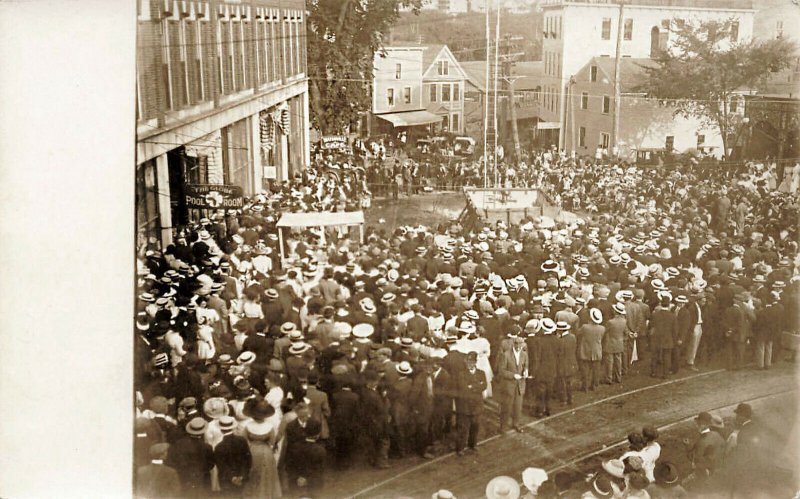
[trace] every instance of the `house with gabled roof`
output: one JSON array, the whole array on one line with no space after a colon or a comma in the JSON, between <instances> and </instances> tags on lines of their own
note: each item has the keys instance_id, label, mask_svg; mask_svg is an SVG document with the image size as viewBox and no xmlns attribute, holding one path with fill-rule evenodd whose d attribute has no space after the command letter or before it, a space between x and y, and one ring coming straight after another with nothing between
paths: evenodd
<instances>
[{"instance_id":1,"label":"house with gabled roof","mask_svg":"<svg viewBox=\"0 0 800 499\"><path fill-rule=\"evenodd\" d=\"M406 131L414 135L434 134L442 131L464 133L464 90L466 74L448 47L440 44L421 45L414 43L397 42L375 55L372 114L374 118L371 133L397 133Z\"/></svg>"},{"instance_id":2,"label":"house with gabled roof","mask_svg":"<svg viewBox=\"0 0 800 499\"><path fill-rule=\"evenodd\" d=\"M442 117L441 129L447 131L455 133L464 133L464 93L467 74L448 47L440 44L426 45L423 51L423 104L427 111Z\"/></svg>"}]
</instances>

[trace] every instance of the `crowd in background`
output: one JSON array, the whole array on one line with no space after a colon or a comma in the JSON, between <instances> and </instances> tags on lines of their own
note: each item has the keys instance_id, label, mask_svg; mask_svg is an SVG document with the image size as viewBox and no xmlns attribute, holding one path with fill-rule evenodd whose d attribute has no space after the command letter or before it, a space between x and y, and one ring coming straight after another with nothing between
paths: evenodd
<instances>
[{"instance_id":1,"label":"crowd in background","mask_svg":"<svg viewBox=\"0 0 800 499\"><path fill-rule=\"evenodd\" d=\"M634 361L645 363L651 376L664 378L722 358L729 369L769 368L773 362L793 356L791 339L800 331L796 196L756 177L756 168L738 173L693 165L647 171L603 162L574 160L541 153L524 174L549 197L587 213L585 219L548 225L530 217L517 224L484 224L467 233L455 222L437 227L369 227L363 245L341 232L296 231L286 237L283 262L275 224L283 211L340 211L368 207L367 170L323 157L301 177L254 198L240 211L214 214L177 233L174 243L163 249L139 248L135 383L137 398L135 453L138 490L143 494L240 497L325 496L325 476L350 467L362 452L375 467L390 467L393 459L413 454L428 458L455 450L458 455L476 451L487 397L500 402L500 427L522 431L521 413L545 417L558 405L570 406L573 392L621 382ZM641 479L602 478L590 484L600 498L611 481L614 496L648 488L659 481L649 457Z\"/></svg>"}]
</instances>

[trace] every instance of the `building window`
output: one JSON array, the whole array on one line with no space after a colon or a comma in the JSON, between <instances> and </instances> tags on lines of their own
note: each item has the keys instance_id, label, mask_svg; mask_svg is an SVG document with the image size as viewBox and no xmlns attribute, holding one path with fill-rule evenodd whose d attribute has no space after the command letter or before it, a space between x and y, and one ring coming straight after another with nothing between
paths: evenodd
<instances>
[{"instance_id":1,"label":"building window","mask_svg":"<svg viewBox=\"0 0 800 499\"><path fill-rule=\"evenodd\" d=\"M738 106L738 101L736 100L732 100L730 101L729 110L732 114L733 113L737 112Z\"/></svg>"},{"instance_id":2,"label":"building window","mask_svg":"<svg viewBox=\"0 0 800 499\"><path fill-rule=\"evenodd\" d=\"M588 109L588 105L589 97L588 92L582 92L581 95L581 109Z\"/></svg>"},{"instance_id":3,"label":"building window","mask_svg":"<svg viewBox=\"0 0 800 499\"><path fill-rule=\"evenodd\" d=\"M453 131L458 131L459 129L459 121L460 121L458 113L454 113L451 120L452 128Z\"/></svg>"},{"instance_id":4,"label":"building window","mask_svg":"<svg viewBox=\"0 0 800 499\"><path fill-rule=\"evenodd\" d=\"M394 89L392 88L388 88L387 91L387 103L389 107L394 106L395 102L394 101Z\"/></svg>"},{"instance_id":5,"label":"building window","mask_svg":"<svg viewBox=\"0 0 800 499\"><path fill-rule=\"evenodd\" d=\"M585 142L586 136L586 128L581 126L580 128L579 126L579 147L584 147L586 146Z\"/></svg>"},{"instance_id":6,"label":"building window","mask_svg":"<svg viewBox=\"0 0 800 499\"><path fill-rule=\"evenodd\" d=\"M450 92L451 88L450 85L444 84L446 85L442 85L442 101L444 102L448 102L451 100Z\"/></svg>"},{"instance_id":7,"label":"building window","mask_svg":"<svg viewBox=\"0 0 800 499\"><path fill-rule=\"evenodd\" d=\"M739 33L739 23L738 21L734 21L731 25L731 32L730 34L732 42L736 42L738 41Z\"/></svg>"},{"instance_id":8,"label":"building window","mask_svg":"<svg viewBox=\"0 0 800 499\"><path fill-rule=\"evenodd\" d=\"M442 124L442 129L448 131L449 131L449 117L448 115L444 115L443 117Z\"/></svg>"},{"instance_id":9,"label":"building window","mask_svg":"<svg viewBox=\"0 0 800 499\"><path fill-rule=\"evenodd\" d=\"M453 86L452 96L452 100L456 102L460 100L460 87L458 83L454 83Z\"/></svg>"},{"instance_id":10,"label":"building window","mask_svg":"<svg viewBox=\"0 0 800 499\"><path fill-rule=\"evenodd\" d=\"M610 142L610 135L607 133L601 133L600 136L601 141L601 145L603 149L608 149Z\"/></svg>"},{"instance_id":11,"label":"building window","mask_svg":"<svg viewBox=\"0 0 800 499\"><path fill-rule=\"evenodd\" d=\"M432 84L431 86L430 84L430 94L429 98L430 102L436 102L437 100L437 86L436 84Z\"/></svg>"},{"instance_id":12,"label":"building window","mask_svg":"<svg viewBox=\"0 0 800 499\"><path fill-rule=\"evenodd\" d=\"M560 15L558 18L557 37L560 38L562 33L562 18Z\"/></svg>"},{"instance_id":13,"label":"building window","mask_svg":"<svg viewBox=\"0 0 800 499\"><path fill-rule=\"evenodd\" d=\"M610 40L611 24L611 18L604 18L602 22L602 39L605 40Z\"/></svg>"},{"instance_id":14,"label":"building window","mask_svg":"<svg viewBox=\"0 0 800 499\"><path fill-rule=\"evenodd\" d=\"M672 151L674 148L674 136L666 136L665 143L665 149L668 151Z\"/></svg>"},{"instance_id":15,"label":"building window","mask_svg":"<svg viewBox=\"0 0 800 499\"><path fill-rule=\"evenodd\" d=\"M609 114L610 110L610 97L606 95L603 96L602 106L602 110L603 114Z\"/></svg>"},{"instance_id":16,"label":"building window","mask_svg":"<svg viewBox=\"0 0 800 499\"><path fill-rule=\"evenodd\" d=\"M411 92L411 87L408 86L403 88L403 99L405 104L410 104L412 95Z\"/></svg>"},{"instance_id":17,"label":"building window","mask_svg":"<svg viewBox=\"0 0 800 499\"><path fill-rule=\"evenodd\" d=\"M448 75L449 73L448 61L438 61L438 75Z\"/></svg>"},{"instance_id":18,"label":"building window","mask_svg":"<svg viewBox=\"0 0 800 499\"><path fill-rule=\"evenodd\" d=\"M783 21L777 21L776 24L776 38L780 39L781 38L783 37Z\"/></svg>"},{"instance_id":19,"label":"building window","mask_svg":"<svg viewBox=\"0 0 800 499\"><path fill-rule=\"evenodd\" d=\"M651 28L650 53L650 57L653 58L657 56L660 50L660 32L659 27L655 26Z\"/></svg>"},{"instance_id":20,"label":"building window","mask_svg":"<svg viewBox=\"0 0 800 499\"><path fill-rule=\"evenodd\" d=\"M625 19L624 24L624 32L623 36L624 40L632 40L633 23L633 19Z\"/></svg>"},{"instance_id":21,"label":"building window","mask_svg":"<svg viewBox=\"0 0 800 499\"><path fill-rule=\"evenodd\" d=\"M590 67L590 81L592 82L596 82L597 80L598 67L594 65Z\"/></svg>"},{"instance_id":22,"label":"building window","mask_svg":"<svg viewBox=\"0 0 800 499\"><path fill-rule=\"evenodd\" d=\"M396 64L395 78L398 79L398 80L402 78L402 65L398 63L399 64Z\"/></svg>"},{"instance_id":23,"label":"building window","mask_svg":"<svg viewBox=\"0 0 800 499\"><path fill-rule=\"evenodd\" d=\"M556 62L557 60L556 67L556 76L559 76L561 73L561 53L557 53L556 56L557 57Z\"/></svg>"},{"instance_id":24,"label":"building window","mask_svg":"<svg viewBox=\"0 0 800 499\"><path fill-rule=\"evenodd\" d=\"M704 144L705 140L705 135L703 134L698 134L697 137L697 147L699 148Z\"/></svg>"}]
</instances>

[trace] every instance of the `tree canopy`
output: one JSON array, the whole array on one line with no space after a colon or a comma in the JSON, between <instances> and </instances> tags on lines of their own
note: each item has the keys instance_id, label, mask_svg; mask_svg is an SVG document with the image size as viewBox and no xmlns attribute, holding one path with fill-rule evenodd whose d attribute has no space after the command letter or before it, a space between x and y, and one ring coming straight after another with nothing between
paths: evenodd
<instances>
[{"instance_id":1,"label":"tree canopy","mask_svg":"<svg viewBox=\"0 0 800 499\"><path fill-rule=\"evenodd\" d=\"M772 73L785 69L795 57L795 48L793 43L785 39L738 41L738 23L735 19L688 22L676 19L671 22L670 47L657 53L653 59L657 64L652 67L645 67L648 79L637 89L651 96L673 102L676 106L676 113L701 118L705 124L719 126L727 157L728 148L736 145L728 143L729 137L739 134L743 121L743 114L731 110L731 103L736 94L758 90L768 80Z\"/></svg>"},{"instance_id":2,"label":"tree canopy","mask_svg":"<svg viewBox=\"0 0 800 499\"><path fill-rule=\"evenodd\" d=\"M385 36L399 17L401 7L409 7L416 13L423 0L312 0L307 3L308 14L307 45L311 119L312 125L323 134L340 133L356 121L361 113L371 109L370 86L373 75L374 54L382 49Z\"/></svg>"}]
</instances>

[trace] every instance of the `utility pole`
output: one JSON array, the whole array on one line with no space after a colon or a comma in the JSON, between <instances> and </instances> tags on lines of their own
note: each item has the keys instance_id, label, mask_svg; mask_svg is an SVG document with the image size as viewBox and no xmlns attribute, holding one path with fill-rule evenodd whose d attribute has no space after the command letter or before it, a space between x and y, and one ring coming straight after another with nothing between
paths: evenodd
<instances>
[{"instance_id":1,"label":"utility pole","mask_svg":"<svg viewBox=\"0 0 800 499\"><path fill-rule=\"evenodd\" d=\"M614 84L614 103L613 126L611 141L611 145L612 151L619 151L618 144L619 136L621 97L621 49L623 33L624 11L624 0L619 0L619 12L615 59Z\"/></svg>"},{"instance_id":2,"label":"utility pole","mask_svg":"<svg viewBox=\"0 0 800 499\"><path fill-rule=\"evenodd\" d=\"M507 94L506 108L510 117L513 142L514 145L515 157L519 160L521 153L515 104L514 83L519 77L512 77L512 68L516 59L524 54L520 52L511 54L512 41L517 41L523 39L520 37L513 37L506 35L503 49L502 76L505 83ZM507 116L504 116L503 129L507 131Z\"/></svg>"}]
</instances>

